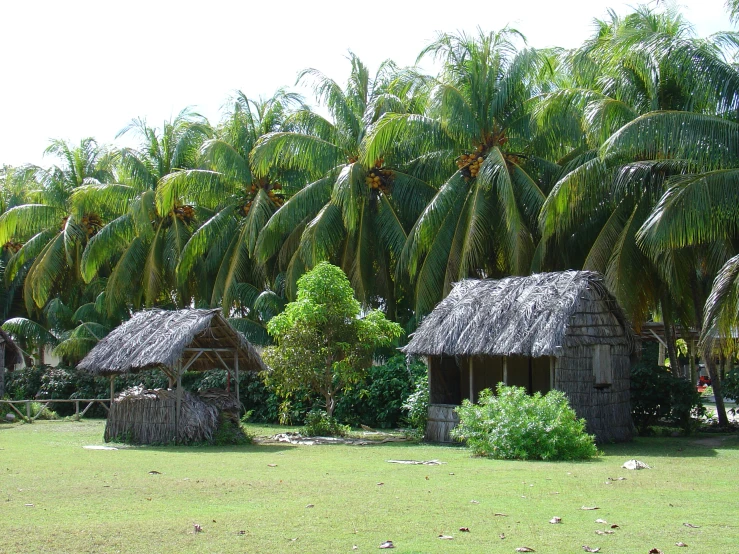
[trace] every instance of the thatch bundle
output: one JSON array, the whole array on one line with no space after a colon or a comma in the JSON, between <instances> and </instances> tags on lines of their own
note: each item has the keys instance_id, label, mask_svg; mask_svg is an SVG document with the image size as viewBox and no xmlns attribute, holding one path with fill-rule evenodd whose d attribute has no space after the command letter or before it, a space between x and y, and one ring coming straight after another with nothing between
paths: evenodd
<instances>
[{"instance_id":1,"label":"thatch bundle","mask_svg":"<svg viewBox=\"0 0 739 554\"><path fill-rule=\"evenodd\" d=\"M635 342L632 332L622 332L620 337L610 336L611 325L606 321L600 321L601 304L607 304L607 311L615 316L623 329L630 330L630 326L623 312L607 289L600 273L585 271L567 271L535 274L525 277L513 277L497 280L464 280L456 284L450 293L424 320L403 352L416 355L447 356L472 356L476 355L497 356L521 355L537 357L561 355L561 347L591 344L622 344L625 338L633 352ZM588 332L578 336L568 333L568 327L573 323L572 316L577 313L593 314L588 317ZM599 327L609 327L601 334Z\"/></svg>"},{"instance_id":2,"label":"thatch bundle","mask_svg":"<svg viewBox=\"0 0 739 554\"><path fill-rule=\"evenodd\" d=\"M176 391L169 389L161 389L147 390L140 386L124 390L112 403L106 426L104 437L106 442L113 440L133 444L165 444L177 441L188 443L211 442L218 425L218 408L203 401L198 396L182 391L179 437L177 433L176 416Z\"/></svg>"},{"instance_id":3,"label":"thatch bundle","mask_svg":"<svg viewBox=\"0 0 739 554\"><path fill-rule=\"evenodd\" d=\"M217 408L223 418L238 426L240 422L239 413L240 415L240 404L234 395L229 392L222 389L212 388L198 392L199 398L206 403Z\"/></svg>"}]
</instances>

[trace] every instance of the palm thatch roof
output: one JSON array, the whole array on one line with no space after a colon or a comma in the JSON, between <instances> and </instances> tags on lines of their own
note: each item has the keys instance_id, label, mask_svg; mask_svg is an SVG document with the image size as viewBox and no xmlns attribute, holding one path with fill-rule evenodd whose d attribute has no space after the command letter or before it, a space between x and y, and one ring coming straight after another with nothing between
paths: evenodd
<instances>
[{"instance_id":1,"label":"palm thatch roof","mask_svg":"<svg viewBox=\"0 0 739 554\"><path fill-rule=\"evenodd\" d=\"M535 357L560 355L571 316L578 311L590 312L587 302L605 302L624 330L620 340L625 336L634 350L635 338L625 315L606 287L600 273L584 271L566 271L536 274L525 277L511 277L498 280L464 280L455 284L451 292L424 320L403 352L416 355L446 356L465 356L484 355L495 356L522 355ZM592 340L607 344L611 338L583 337L582 341Z\"/></svg>"},{"instance_id":2,"label":"palm thatch roof","mask_svg":"<svg viewBox=\"0 0 739 554\"><path fill-rule=\"evenodd\" d=\"M233 367L235 355L239 360L239 369L246 371L260 371L266 369L257 351L221 314L219 309L202 310L188 309L173 311L155 309L137 312L132 318L115 329L97 344L77 366L81 369L87 370L96 375L116 375L126 373L133 373L147 369L160 368L171 374L180 360L184 364L198 356L188 369L198 371L220 368L228 369ZM203 350L199 354L196 349Z\"/></svg>"},{"instance_id":3,"label":"palm thatch roof","mask_svg":"<svg viewBox=\"0 0 739 554\"><path fill-rule=\"evenodd\" d=\"M12 339L4 330L0 329L0 344L5 344L5 353L4 366L10 370L12 370L16 364L22 363L24 359L23 354L19 347L14 342Z\"/></svg>"}]
</instances>

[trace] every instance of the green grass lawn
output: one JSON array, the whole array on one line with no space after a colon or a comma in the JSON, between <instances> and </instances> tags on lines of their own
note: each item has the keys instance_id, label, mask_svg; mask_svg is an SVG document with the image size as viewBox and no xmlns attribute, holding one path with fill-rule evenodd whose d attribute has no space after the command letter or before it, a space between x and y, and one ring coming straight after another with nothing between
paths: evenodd
<instances>
[{"instance_id":1,"label":"green grass lawn","mask_svg":"<svg viewBox=\"0 0 739 554\"><path fill-rule=\"evenodd\" d=\"M399 443L365 446L322 446L258 445L242 447L124 447L115 451L86 450L83 445L102 444L104 421L38 422L31 425L0 425L0 497L2 508L1 552L291 552L324 553L377 551L382 541L393 540L396 552L514 552L517 547L528 546L539 552L582 552L582 545L601 548L602 553L646 553L653 547L669 552L739 552L739 522L736 511L739 482L739 441L736 436L642 439L629 444L606 446L604 456L586 463L506 462L471 458L465 448ZM386 463L389 459L441 460L441 466L415 466ZM652 470L628 471L619 468L630 457L650 463ZM596 535L610 526L594 523L599 518L620 525L612 535ZM251 426L253 433L275 433L281 429ZM561 526L547 523L554 516L562 517ZM599 506L595 511L582 510L582 506ZM687 549L674 546L679 541L689 544ZM441 534L453 536L453 540L439 540ZM701 528L686 528L682 523L693 523ZM202 532L194 533L194 524L202 526Z\"/></svg>"}]
</instances>

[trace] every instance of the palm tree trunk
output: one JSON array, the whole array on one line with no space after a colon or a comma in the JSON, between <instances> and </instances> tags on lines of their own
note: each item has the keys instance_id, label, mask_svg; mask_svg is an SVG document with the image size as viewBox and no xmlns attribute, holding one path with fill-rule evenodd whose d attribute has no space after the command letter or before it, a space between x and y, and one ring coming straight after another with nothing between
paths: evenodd
<instances>
[{"instance_id":1,"label":"palm tree trunk","mask_svg":"<svg viewBox=\"0 0 739 554\"><path fill-rule=\"evenodd\" d=\"M722 427L728 427L728 421L722 393L721 382L720 376L716 366L715 361L711 353L707 351L704 351L703 356L711 382L715 398L717 415L719 424Z\"/></svg>"},{"instance_id":2,"label":"palm tree trunk","mask_svg":"<svg viewBox=\"0 0 739 554\"><path fill-rule=\"evenodd\" d=\"M665 336L665 340L667 347L671 370L674 375L678 377L684 377L682 370L679 364L679 360L677 355L676 344L672 316L672 304L666 291L662 296L662 312Z\"/></svg>"}]
</instances>

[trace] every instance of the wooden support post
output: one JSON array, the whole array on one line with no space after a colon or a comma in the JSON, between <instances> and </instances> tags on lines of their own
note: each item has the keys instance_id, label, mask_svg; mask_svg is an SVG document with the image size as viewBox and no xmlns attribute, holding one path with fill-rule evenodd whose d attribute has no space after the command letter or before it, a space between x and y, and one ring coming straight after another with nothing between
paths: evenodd
<instances>
[{"instance_id":1,"label":"wooden support post","mask_svg":"<svg viewBox=\"0 0 739 554\"><path fill-rule=\"evenodd\" d=\"M554 390L555 388L555 382L556 362L556 357L554 356L550 356L550 390Z\"/></svg>"},{"instance_id":2,"label":"wooden support post","mask_svg":"<svg viewBox=\"0 0 739 554\"><path fill-rule=\"evenodd\" d=\"M182 394L181 369L181 363L179 360L176 367L177 376L176 385L176 400L175 423L175 442L178 443L180 435L181 412Z\"/></svg>"},{"instance_id":3,"label":"wooden support post","mask_svg":"<svg viewBox=\"0 0 739 554\"><path fill-rule=\"evenodd\" d=\"M26 417L29 423L33 422L32 421L31 416L31 403L30 399L25 401L26 407Z\"/></svg>"},{"instance_id":4,"label":"wooden support post","mask_svg":"<svg viewBox=\"0 0 739 554\"><path fill-rule=\"evenodd\" d=\"M235 386L237 403L239 407L239 415L241 412L240 396L239 385L239 360L238 349L234 349L234 360L235 378L236 382Z\"/></svg>"},{"instance_id":5,"label":"wooden support post","mask_svg":"<svg viewBox=\"0 0 739 554\"><path fill-rule=\"evenodd\" d=\"M110 398L111 406L114 399L114 376L111 375L110 378Z\"/></svg>"},{"instance_id":6,"label":"wooden support post","mask_svg":"<svg viewBox=\"0 0 739 554\"><path fill-rule=\"evenodd\" d=\"M80 408L79 404L79 400L75 400L75 420L78 421L80 420L80 414L79 412Z\"/></svg>"},{"instance_id":7,"label":"wooden support post","mask_svg":"<svg viewBox=\"0 0 739 554\"><path fill-rule=\"evenodd\" d=\"M473 357L469 357L469 401L474 403L474 388Z\"/></svg>"},{"instance_id":8,"label":"wooden support post","mask_svg":"<svg viewBox=\"0 0 739 554\"><path fill-rule=\"evenodd\" d=\"M507 362L507 358L505 355L503 358L503 379L504 385L508 386L508 373Z\"/></svg>"}]
</instances>

